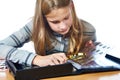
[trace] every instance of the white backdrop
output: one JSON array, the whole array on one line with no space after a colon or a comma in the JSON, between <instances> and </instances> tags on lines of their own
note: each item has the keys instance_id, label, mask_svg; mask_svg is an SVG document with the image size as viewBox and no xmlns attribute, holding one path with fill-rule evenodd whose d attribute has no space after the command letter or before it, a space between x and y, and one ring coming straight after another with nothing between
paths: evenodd
<instances>
[{"instance_id":1,"label":"white backdrop","mask_svg":"<svg viewBox=\"0 0 120 80\"><path fill-rule=\"evenodd\" d=\"M120 30L119 32L120 22L120 4L119 0L74 0L76 10L78 17L85 20L89 22L96 28L97 34L97 40L101 42L105 42L109 44L112 44L118 46L120 43L119 44L120 38L119 39ZM0 0L0 40L4 39L6 37L23 26L29 18L33 16L34 12L35 0Z\"/></svg>"}]
</instances>

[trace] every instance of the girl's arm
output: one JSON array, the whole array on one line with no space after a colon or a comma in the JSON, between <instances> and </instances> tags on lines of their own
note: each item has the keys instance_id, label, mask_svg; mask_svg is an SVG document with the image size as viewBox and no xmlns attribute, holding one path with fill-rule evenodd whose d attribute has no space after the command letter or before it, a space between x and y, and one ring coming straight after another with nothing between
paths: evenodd
<instances>
[{"instance_id":1,"label":"girl's arm","mask_svg":"<svg viewBox=\"0 0 120 80\"><path fill-rule=\"evenodd\" d=\"M9 36L5 39L1 41L0 42L0 57L5 58L8 60L12 60L13 62L17 62L21 64L26 64L31 65L33 58L37 55L32 52L31 52L24 50L17 49L20 48L26 43L30 41L32 28L32 21L31 21L28 23L22 28L18 31L15 32Z\"/></svg>"}]
</instances>

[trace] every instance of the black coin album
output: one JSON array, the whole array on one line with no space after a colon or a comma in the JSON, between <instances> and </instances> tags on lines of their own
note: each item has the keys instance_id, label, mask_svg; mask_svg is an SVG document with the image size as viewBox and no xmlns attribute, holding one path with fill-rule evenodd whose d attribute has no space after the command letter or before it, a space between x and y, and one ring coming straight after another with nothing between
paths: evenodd
<instances>
[{"instance_id":1,"label":"black coin album","mask_svg":"<svg viewBox=\"0 0 120 80\"><path fill-rule=\"evenodd\" d=\"M51 66L42 67L34 66L27 66L15 63L12 62L7 60L6 62L8 67L13 75L15 79L16 80L39 80L44 78L57 77L62 76L69 75L69 73L71 73L73 69L72 65L69 63L59 65Z\"/></svg>"},{"instance_id":2,"label":"black coin album","mask_svg":"<svg viewBox=\"0 0 120 80\"><path fill-rule=\"evenodd\" d=\"M86 73L102 72L109 71L113 71L120 70L120 58L118 58L114 56L111 56L113 55L109 53L114 51L110 51L113 49L107 45L103 44L99 43L101 44L96 45L96 47L92 52L90 56L84 58L80 56L84 54L82 53L77 54L79 55L72 55L72 58L68 59L67 63L58 65L48 66L43 67L33 66L27 66L16 63L14 63L11 61L7 60L6 63L8 67L13 75L15 79L16 80L38 80L48 78L50 78L64 76L74 75L78 75Z\"/></svg>"}]
</instances>

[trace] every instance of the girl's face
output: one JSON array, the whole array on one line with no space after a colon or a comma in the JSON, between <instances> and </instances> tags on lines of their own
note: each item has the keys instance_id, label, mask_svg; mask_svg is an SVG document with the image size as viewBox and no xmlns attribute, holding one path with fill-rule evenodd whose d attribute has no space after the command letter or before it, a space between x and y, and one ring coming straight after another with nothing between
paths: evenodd
<instances>
[{"instance_id":1,"label":"girl's face","mask_svg":"<svg viewBox=\"0 0 120 80\"><path fill-rule=\"evenodd\" d=\"M73 20L72 22L72 15L70 7L63 7L65 8L56 9L52 10L49 14L45 16L47 20L49 25L50 25L50 27L54 32L64 35L68 33L72 24Z\"/></svg>"}]
</instances>

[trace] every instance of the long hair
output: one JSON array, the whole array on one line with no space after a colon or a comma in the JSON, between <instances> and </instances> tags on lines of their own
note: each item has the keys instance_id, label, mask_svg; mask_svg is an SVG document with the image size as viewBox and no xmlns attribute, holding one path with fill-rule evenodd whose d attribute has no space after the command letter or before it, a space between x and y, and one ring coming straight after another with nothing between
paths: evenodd
<instances>
[{"instance_id":1,"label":"long hair","mask_svg":"<svg viewBox=\"0 0 120 80\"><path fill-rule=\"evenodd\" d=\"M70 5L72 6L72 8L71 13L72 11L73 25L72 24L71 28L69 32L69 43L68 47L69 45L68 52L66 53L71 54L75 54L79 52L82 41L82 25L79 19L77 18L74 7L73 2L72 0L37 0L36 3L35 12L33 24L33 28L32 39L33 40L36 53L40 55L45 55L46 51L46 46L47 48L47 49L51 49L53 47L52 44L51 39L54 39L54 37L52 33L52 30L51 30L45 17L45 15L49 14L52 10L61 8L66 7Z\"/></svg>"}]
</instances>

